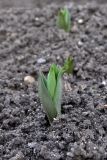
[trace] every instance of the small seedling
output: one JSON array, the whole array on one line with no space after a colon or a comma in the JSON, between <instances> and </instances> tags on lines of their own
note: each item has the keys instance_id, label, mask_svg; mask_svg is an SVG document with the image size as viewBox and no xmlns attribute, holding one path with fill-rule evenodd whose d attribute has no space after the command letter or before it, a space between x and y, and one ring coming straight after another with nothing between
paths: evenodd
<instances>
[{"instance_id":1,"label":"small seedling","mask_svg":"<svg viewBox=\"0 0 107 160\"><path fill-rule=\"evenodd\" d=\"M61 9L59 10L56 23L59 28L62 29L63 29L67 32L69 32L71 28L71 17L68 9L66 8Z\"/></svg>"},{"instance_id":2,"label":"small seedling","mask_svg":"<svg viewBox=\"0 0 107 160\"><path fill-rule=\"evenodd\" d=\"M47 115L49 122L51 123L55 117L56 118L59 115L61 115L61 106L62 90L62 77L64 73L68 73L68 74L72 73L73 69L73 59L69 57L65 62L64 66L61 68L58 67L54 64L51 65L49 72L47 76L47 79L42 72L40 72L39 77L39 94L41 102Z\"/></svg>"}]
</instances>

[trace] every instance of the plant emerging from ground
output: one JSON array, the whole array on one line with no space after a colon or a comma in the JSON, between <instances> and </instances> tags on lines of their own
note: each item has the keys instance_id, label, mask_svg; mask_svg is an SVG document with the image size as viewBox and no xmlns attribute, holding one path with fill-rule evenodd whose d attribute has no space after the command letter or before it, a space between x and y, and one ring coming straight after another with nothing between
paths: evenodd
<instances>
[{"instance_id":1,"label":"plant emerging from ground","mask_svg":"<svg viewBox=\"0 0 107 160\"><path fill-rule=\"evenodd\" d=\"M47 79L42 72L40 72L39 77L39 93L40 99L45 111L47 116L50 123L54 120L53 119L60 115L61 115L61 106L62 90L62 77L64 73L68 73L68 74L72 73L73 69L73 60L70 56L65 62L64 66L61 68L60 68L54 64L51 65L49 72L47 76Z\"/></svg>"},{"instance_id":2,"label":"plant emerging from ground","mask_svg":"<svg viewBox=\"0 0 107 160\"><path fill-rule=\"evenodd\" d=\"M68 9L66 8L61 9L59 10L56 23L59 28L63 29L67 32L69 32L71 28L71 17Z\"/></svg>"}]
</instances>

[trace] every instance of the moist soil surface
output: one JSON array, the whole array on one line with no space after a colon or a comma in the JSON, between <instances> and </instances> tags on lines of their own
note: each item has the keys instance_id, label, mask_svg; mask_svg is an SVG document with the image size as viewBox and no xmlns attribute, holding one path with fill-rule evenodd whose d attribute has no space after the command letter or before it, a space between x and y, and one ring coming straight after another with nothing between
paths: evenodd
<instances>
[{"instance_id":1,"label":"moist soil surface","mask_svg":"<svg viewBox=\"0 0 107 160\"><path fill-rule=\"evenodd\" d=\"M9 9L0 11L0 160L107 160L107 4L86 3L85 5L77 5L72 3L68 5L71 16L72 25L70 33L67 33L57 28L56 23L56 16L61 5L51 4L42 9L38 8L32 9ZM51 125L49 125L38 95L38 75L40 68L46 75L51 64L54 63L62 66L65 59L70 55L73 57L75 65L73 75L64 75L63 80L64 87L63 87L62 110L62 116L55 119ZM34 77L33 83L27 83L25 77L30 76Z\"/></svg>"}]
</instances>

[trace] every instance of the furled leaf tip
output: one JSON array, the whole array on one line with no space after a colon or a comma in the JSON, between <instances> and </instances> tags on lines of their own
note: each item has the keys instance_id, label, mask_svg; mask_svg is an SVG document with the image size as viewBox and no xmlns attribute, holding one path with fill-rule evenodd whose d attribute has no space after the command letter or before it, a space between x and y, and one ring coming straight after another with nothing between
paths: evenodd
<instances>
[{"instance_id":1,"label":"furled leaf tip","mask_svg":"<svg viewBox=\"0 0 107 160\"><path fill-rule=\"evenodd\" d=\"M62 68L63 73L65 73L69 74L73 72L74 66L73 58L69 56L67 60L65 62L64 66Z\"/></svg>"},{"instance_id":2,"label":"furled leaf tip","mask_svg":"<svg viewBox=\"0 0 107 160\"><path fill-rule=\"evenodd\" d=\"M71 28L71 19L69 11L67 8L62 8L64 9L60 9L58 13L57 22L57 26L62 29L63 29L67 32L69 32Z\"/></svg>"},{"instance_id":3,"label":"furled leaf tip","mask_svg":"<svg viewBox=\"0 0 107 160\"><path fill-rule=\"evenodd\" d=\"M55 65L53 64L50 69L48 74L47 81L47 87L50 94L53 99L54 95L56 86L57 81L56 83L56 78L55 73L56 75L55 71L56 73L55 69Z\"/></svg>"}]
</instances>

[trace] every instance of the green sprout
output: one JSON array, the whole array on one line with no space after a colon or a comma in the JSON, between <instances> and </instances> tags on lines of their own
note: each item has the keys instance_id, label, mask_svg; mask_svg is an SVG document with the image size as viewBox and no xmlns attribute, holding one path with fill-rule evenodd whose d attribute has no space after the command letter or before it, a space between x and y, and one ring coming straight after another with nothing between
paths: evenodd
<instances>
[{"instance_id":1,"label":"green sprout","mask_svg":"<svg viewBox=\"0 0 107 160\"><path fill-rule=\"evenodd\" d=\"M68 9L66 8L61 9L59 10L56 23L59 28L63 29L67 32L69 32L71 28L71 17Z\"/></svg>"},{"instance_id":2,"label":"green sprout","mask_svg":"<svg viewBox=\"0 0 107 160\"><path fill-rule=\"evenodd\" d=\"M62 77L64 73L66 73L70 74L73 70L73 59L69 57L65 62L64 66L61 68L58 67L54 64L51 65L49 72L47 76L47 79L42 72L40 72L39 77L39 93L40 99L45 111L47 116L50 123L52 123L53 119L60 115L61 115L61 106L62 90Z\"/></svg>"}]
</instances>

